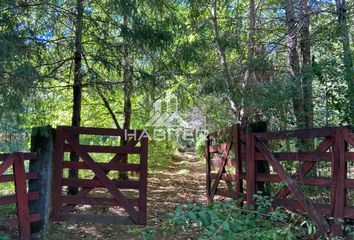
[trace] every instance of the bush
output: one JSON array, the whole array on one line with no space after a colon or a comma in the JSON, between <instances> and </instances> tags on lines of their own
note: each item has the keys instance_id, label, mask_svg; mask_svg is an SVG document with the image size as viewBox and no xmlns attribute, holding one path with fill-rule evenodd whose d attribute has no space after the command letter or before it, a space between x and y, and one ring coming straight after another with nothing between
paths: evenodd
<instances>
[{"instance_id":1,"label":"bush","mask_svg":"<svg viewBox=\"0 0 354 240\"><path fill-rule=\"evenodd\" d=\"M177 144L172 141L162 141L150 140L149 143L149 160L148 158L149 169L153 169L162 168L170 164L171 158L171 156L175 154L177 150Z\"/></svg>"},{"instance_id":2,"label":"bush","mask_svg":"<svg viewBox=\"0 0 354 240\"><path fill-rule=\"evenodd\" d=\"M309 239L318 238L315 225L311 222L299 215L292 213L281 208L276 208L269 212L271 201L267 197L260 195L255 195L254 198L256 203L254 207L250 206L240 207L242 200L234 200L211 204L207 206L200 203L189 204L185 207L179 205L174 213L169 215L168 219L158 226L151 227L147 227L140 232L141 239L154 239L161 234L165 236L173 235L190 234L193 238L204 239L255 239L270 240L277 239L281 240L286 239L292 240L302 238Z\"/></svg>"}]
</instances>

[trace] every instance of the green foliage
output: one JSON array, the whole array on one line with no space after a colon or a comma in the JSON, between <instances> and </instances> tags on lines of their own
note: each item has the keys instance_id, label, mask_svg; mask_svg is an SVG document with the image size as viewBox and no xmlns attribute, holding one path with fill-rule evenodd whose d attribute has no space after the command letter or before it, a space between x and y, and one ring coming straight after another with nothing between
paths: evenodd
<instances>
[{"instance_id":1,"label":"green foliage","mask_svg":"<svg viewBox=\"0 0 354 240\"><path fill-rule=\"evenodd\" d=\"M169 219L157 227L147 227L140 232L141 239L154 239L161 234L168 236L183 236L183 234L192 233L194 237L198 236L198 239L297 239L303 235L308 228L306 234L313 235L316 233L312 223L306 220L300 226L297 219L301 218L296 214L287 212L280 208L276 208L270 211L271 201L266 197L259 195L254 195L255 203L255 207L249 206L240 206L242 200L234 200L216 203L205 206L199 203L189 204L185 207L179 205L174 213L169 215Z\"/></svg>"},{"instance_id":2,"label":"green foliage","mask_svg":"<svg viewBox=\"0 0 354 240\"><path fill-rule=\"evenodd\" d=\"M148 162L149 166L149 169L157 169L168 166L169 165L171 161L171 157L175 154L177 150L177 146L175 142L166 140L167 141L161 141L151 140L149 143L149 158Z\"/></svg>"},{"instance_id":3,"label":"green foliage","mask_svg":"<svg viewBox=\"0 0 354 240\"><path fill-rule=\"evenodd\" d=\"M205 153L205 139L201 138L197 140L195 148L195 153L196 151L197 156L201 158L204 157Z\"/></svg>"},{"instance_id":4,"label":"green foliage","mask_svg":"<svg viewBox=\"0 0 354 240\"><path fill-rule=\"evenodd\" d=\"M4 233L0 231L0 240L11 240L11 238L9 237Z\"/></svg>"}]
</instances>

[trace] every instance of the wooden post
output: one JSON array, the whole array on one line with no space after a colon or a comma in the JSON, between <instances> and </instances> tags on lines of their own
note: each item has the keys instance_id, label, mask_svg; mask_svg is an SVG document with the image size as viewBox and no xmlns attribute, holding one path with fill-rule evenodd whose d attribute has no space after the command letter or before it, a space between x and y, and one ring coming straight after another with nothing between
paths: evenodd
<instances>
[{"instance_id":1,"label":"wooden post","mask_svg":"<svg viewBox=\"0 0 354 240\"><path fill-rule=\"evenodd\" d=\"M211 158L209 149L211 142L210 138L211 137L207 136L207 140L205 142L205 148L206 166L206 192L208 204L212 203L211 202L211 186L210 171L211 173L210 158Z\"/></svg>"},{"instance_id":2,"label":"wooden post","mask_svg":"<svg viewBox=\"0 0 354 240\"><path fill-rule=\"evenodd\" d=\"M235 172L236 178L235 191L238 193L243 193L243 184L241 176L242 172L242 165L241 152L240 133L240 126L236 124L236 128L234 130L234 144L235 162Z\"/></svg>"},{"instance_id":3,"label":"wooden post","mask_svg":"<svg viewBox=\"0 0 354 240\"><path fill-rule=\"evenodd\" d=\"M140 154L140 171L139 194L139 215L138 219L139 219L138 223L144 225L146 225L147 221L147 184L148 164L148 137L146 136L141 139L141 148L142 150Z\"/></svg>"},{"instance_id":4,"label":"wooden post","mask_svg":"<svg viewBox=\"0 0 354 240\"><path fill-rule=\"evenodd\" d=\"M55 140L54 164L54 175L52 187L53 187L52 195L53 195L53 201L52 217L54 221L59 221L61 220L62 198L62 186L63 168L62 164L64 159L64 130L62 127L58 127L56 131Z\"/></svg>"},{"instance_id":5,"label":"wooden post","mask_svg":"<svg viewBox=\"0 0 354 240\"><path fill-rule=\"evenodd\" d=\"M257 122L251 123L246 126L246 132L259 133L268 131L267 130L267 122L263 121L261 121ZM269 174L269 163L266 161L256 161L255 166L256 170L256 174L259 173L263 174L261 173ZM256 182L256 192L260 191L265 195L270 195L270 187L269 182Z\"/></svg>"},{"instance_id":6,"label":"wooden post","mask_svg":"<svg viewBox=\"0 0 354 240\"><path fill-rule=\"evenodd\" d=\"M342 128L337 128L335 134L335 140L333 152L332 166L332 174L333 182L331 194L331 201L334 221L331 227L331 235L341 237L343 237L343 233L342 224L335 220L340 219L344 220L344 213L346 197L345 190L345 181L347 174L346 168L345 151L344 133Z\"/></svg>"},{"instance_id":7,"label":"wooden post","mask_svg":"<svg viewBox=\"0 0 354 240\"><path fill-rule=\"evenodd\" d=\"M39 200L30 201L29 205L29 209L31 214L35 213L39 213L41 217L40 221L32 223L31 226L31 233L37 233L41 231L47 232L49 224L49 217L51 209L51 192L53 173L53 152L54 130L50 125L45 127L38 127L32 129L31 143L31 152L37 152L37 160L33 161L30 161L29 170L31 172L36 172L38 175L38 179L33 180L29 180L29 192L39 192Z\"/></svg>"},{"instance_id":8,"label":"wooden post","mask_svg":"<svg viewBox=\"0 0 354 240\"><path fill-rule=\"evenodd\" d=\"M252 204L253 202L253 196L256 192L256 169L255 152L254 137L254 133L248 133L246 136L246 165L247 181L246 198L247 204Z\"/></svg>"},{"instance_id":9,"label":"wooden post","mask_svg":"<svg viewBox=\"0 0 354 240\"><path fill-rule=\"evenodd\" d=\"M20 240L31 240L30 220L28 203L28 199L26 181L23 153L15 153L15 159L13 165L13 170L15 178L16 199L17 211L19 231L20 236Z\"/></svg>"}]
</instances>

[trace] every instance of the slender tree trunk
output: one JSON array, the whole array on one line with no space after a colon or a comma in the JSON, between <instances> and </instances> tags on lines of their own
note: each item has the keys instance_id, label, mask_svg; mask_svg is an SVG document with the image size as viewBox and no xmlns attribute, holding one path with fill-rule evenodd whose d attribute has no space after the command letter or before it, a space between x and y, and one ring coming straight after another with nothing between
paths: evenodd
<instances>
[{"instance_id":1,"label":"slender tree trunk","mask_svg":"<svg viewBox=\"0 0 354 240\"><path fill-rule=\"evenodd\" d=\"M307 0L300 0L301 18L301 23L300 31L301 37L300 46L302 58L302 83L303 87L304 107L304 118L305 128L309 129L313 127L313 119L314 115L313 110L313 103L312 82L313 78L312 73L311 48L310 29L309 31L310 21L309 9Z\"/></svg>"},{"instance_id":2,"label":"slender tree trunk","mask_svg":"<svg viewBox=\"0 0 354 240\"><path fill-rule=\"evenodd\" d=\"M337 13L339 25L340 37L342 44L343 52L343 56L345 75L345 79L347 83L348 87L348 96L350 104L350 111L351 116L350 118L351 122L350 124L354 127L354 79L353 60L350 48L349 32L347 24L347 14L346 4L345 0L336 0Z\"/></svg>"},{"instance_id":3,"label":"slender tree trunk","mask_svg":"<svg viewBox=\"0 0 354 240\"><path fill-rule=\"evenodd\" d=\"M229 68L228 62L226 57L225 48L222 46L220 36L218 24L217 5L217 0L212 0L211 11L212 19L211 23L212 29L214 33L214 40L220 60L220 63L221 69L223 73L223 77L222 77L225 84L226 97L230 105L232 111L236 117L238 122L240 119L243 114L233 99L232 89L231 88L232 78L230 73Z\"/></svg>"},{"instance_id":4,"label":"slender tree trunk","mask_svg":"<svg viewBox=\"0 0 354 240\"><path fill-rule=\"evenodd\" d=\"M293 94L292 99L294 114L296 118L297 128L304 128L304 120L303 115L304 115L302 90L300 76L300 66L298 53L297 48L296 20L295 17L293 0L286 0L285 3L287 32L286 43L288 51L289 61L290 67L289 71L293 79L292 90Z\"/></svg>"},{"instance_id":5,"label":"slender tree trunk","mask_svg":"<svg viewBox=\"0 0 354 240\"><path fill-rule=\"evenodd\" d=\"M82 88L82 81L83 77L82 72L82 39L83 19L83 15L84 9L83 0L77 0L76 5L76 19L74 24L75 30L75 35L74 70L74 74L73 97L73 101L72 124L73 127L80 127L81 117L81 110ZM69 178L78 178L78 171L75 169L69 169ZM78 191L78 187L68 187L68 195L75 195ZM70 161L79 161L79 156L75 153L70 153ZM74 136L75 140L79 141L79 136Z\"/></svg>"},{"instance_id":6,"label":"slender tree trunk","mask_svg":"<svg viewBox=\"0 0 354 240\"><path fill-rule=\"evenodd\" d=\"M249 25L247 45L248 50L247 57L248 63L248 67L245 78L246 85L251 81L255 80L254 75L253 67L252 65L254 64L253 61L255 54L255 41L256 17L255 6L255 2L254 0L250 0L249 3L249 12L248 16L249 20Z\"/></svg>"},{"instance_id":7,"label":"slender tree trunk","mask_svg":"<svg viewBox=\"0 0 354 240\"><path fill-rule=\"evenodd\" d=\"M123 60L123 76L124 84L123 88L124 100L124 118L123 129L130 129L132 109L131 99L132 87L132 70L130 49L128 39L124 39ZM128 180L129 176L127 172L120 172L119 175L119 179L124 180ZM128 28L129 21L128 16L125 12L124 17L124 26ZM122 163L127 163L128 161L128 157L126 156L122 158ZM121 145L125 145L127 141L125 140L127 139L122 139L121 144Z\"/></svg>"}]
</instances>

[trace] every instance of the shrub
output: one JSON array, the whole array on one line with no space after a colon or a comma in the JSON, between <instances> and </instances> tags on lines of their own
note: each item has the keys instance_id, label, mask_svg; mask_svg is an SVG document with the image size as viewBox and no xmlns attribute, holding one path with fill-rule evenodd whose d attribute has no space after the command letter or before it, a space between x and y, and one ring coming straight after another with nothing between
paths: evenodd
<instances>
[{"instance_id":1,"label":"shrub","mask_svg":"<svg viewBox=\"0 0 354 240\"><path fill-rule=\"evenodd\" d=\"M157 235L161 234L165 236L174 235L190 234L193 238L204 239L255 239L270 240L277 239L281 240L285 239L289 240L303 238L310 239L318 237L315 225L300 215L293 213L281 208L276 208L270 211L271 199L261 195L254 195L255 206L245 206L241 207L242 200L234 200L210 204L206 206L200 203L190 204L184 207L180 205L177 207L175 212L169 215L168 219L158 226L147 227L140 232L141 239L155 239Z\"/></svg>"}]
</instances>

